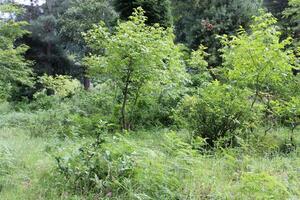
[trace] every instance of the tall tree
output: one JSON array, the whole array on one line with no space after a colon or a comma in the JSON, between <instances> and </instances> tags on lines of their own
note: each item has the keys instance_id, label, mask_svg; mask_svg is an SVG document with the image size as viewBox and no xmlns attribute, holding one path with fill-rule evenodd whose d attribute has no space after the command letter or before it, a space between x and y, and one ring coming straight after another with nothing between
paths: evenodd
<instances>
[{"instance_id":1,"label":"tall tree","mask_svg":"<svg viewBox=\"0 0 300 200\"><path fill-rule=\"evenodd\" d=\"M288 5L288 0L264 0L263 3L265 7L266 7L268 11L272 13L275 17L279 19L282 18L282 13L284 10Z\"/></svg>"},{"instance_id":2,"label":"tall tree","mask_svg":"<svg viewBox=\"0 0 300 200\"><path fill-rule=\"evenodd\" d=\"M129 16L133 13L134 9L138 7L142 7L145 11L145 15L147 16L147 22L145 23L152 25L155 23L159 23L161 26L166 27L170 27L172 24L171 4L170 0L114 0L114 4L116 9L120 14L120 16L123 20L127 20Z\"/></svg>"},{"instance_id":3,"label":"tall tree","mask_svg":"<svg viewBox=\"0 0 300 200\"><path fill-rule=\"evenodd\" d=\"M177 0L172 0L173 6L173 12L175 20L175 25L177 40L186 44L192 48L197 49L201 43L202 44L208 47L208 53L211 54L209 58L209 66L216 66L220 65L221 61L218 50L221 46L219 41L216 37L217 35L230 34L234 34L237 29L241 26L245 27L247 29L251 21L252 16L257 14L258 10L261 6L261 0L189 0L185 1Z\"/></svg>"},{"instance_id":4,"label":"tall tree","mask_svg":"<svg viewBox=\"0 0 300 200\"><path fill-rule=\"evenodd\" d=\"M287 18L289 23L287 25L292 31L292 35L294 36L295 40L295 46L299 46L300 38L300 0L289 0L289 2L288 6L284 11L283 13L286 18Z\"/></svg>"},{"instance_id":5,"label":"tall tree","mask_svg":"<svg viewBox=\"0 0 300 200\"><path fill-rule=\"evenodd\" d=\"M67 8L59 17L59 34L67 51L74 56L74 62L76 62L81 69L82 77L85 89L88 89L90 86L90 81L86 73L86 68L81 64L81 60L89 51L82 34L93 28L93 25L103 21L110 27L111 27L116 23L117 15L112 6L110 0L69 0Z\"/></svg>"},{"instance_id":6,"label":"tall tree","mask_svg":"<svg viewBox=\"0 0 300 200\"><path fill-rule=\"evenodd\" d=\"M116 23L117 15L112 6L110 0L69 0L67 8L61 14L59 17L59 34L61 38L62 38L67 49L78 57L83 57L88 50L85 43L82 33L86 32L91 29L92 29L94 24L98 24L100 21L104 21L110 28Z\"/></svg>"},{"instance_id":7,"label":"tall tree","mask_svg":"<svg viewBox=\"0 0 300 200\"><path fill-rule=\"evenodd\" d=\"M27 11L24 19L30 23L28 29L32 34L23 38L23 39L30 48L26 54L26 58L34 61L34 71L38 74L36 75L41 75L45 73L50 75L61 74L74 74L74 69L72 64L68 59L62 48L58 28L58 17L63 8L65 8L64 4L65 0L48 0L43 4L41 6L41 2L37 2L25 7L26 7Z\"/></svg>"}]
</instances>

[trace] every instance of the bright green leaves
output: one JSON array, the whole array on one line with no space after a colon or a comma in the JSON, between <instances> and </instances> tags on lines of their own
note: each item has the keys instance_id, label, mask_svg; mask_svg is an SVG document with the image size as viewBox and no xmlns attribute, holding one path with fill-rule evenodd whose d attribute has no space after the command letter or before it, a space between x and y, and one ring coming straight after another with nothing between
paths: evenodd
<instances>
[{"instance_id":1,"label":"bright green leaves","mask_svg":"<svg viewBox=\"0 0 300 200\"><path fill-rule=\"evenodd\" d=\"M28 32L23 29L23 26L27 24L24 22L15 22L13 18L9 16L14 16L21 12L16 6L6 5L0 5L0 12L8 18L0 20L0 83L1 87L0 92L0 101L6 100L9 96L12 90L15 86L19 83L30 85L32 84L31 78L29 78L31 74L30 63L24 59L23 55L27 50L27 46L23 45L16 46L14 42Z\"/></svg>"},{"instance_id":2,"label":"bright green leaves","mask_svg":"<svg viewBox=\"0 0 300 200\"><path fill-rule=\"evenodd\" d=\"M223 53L224 65L227 71L227 77L232 81L242 86L246 86L256 91L273 92L277 91L282 88L287 79L292 75L291 70L295 60L293 54L284 48L291 43L291 38L281 41L280 40L280 32L277 31L277 27L275 26L276 20L271 14L263 14L254 18L254 22L251 26L252 32L248 33L243 29L241 28L238 35L233 37L228 38L227 36L223 36L221 41L224 47L221 51Z\"/></svg>"},{"instance_id":3,"label":"bright green leaves","mask_svg":"<svg viewBox=\"0 0 300 200\"><path fill-rule=\"evenodd\" d=\"M112 80L116 85L122 96L121 116L123 123L122 125L125 130L130 126L130 119L127 118L127 112L134 113L135 108L141 96L149 95L153 92L155 88L182 83L187 79L186 73L181 61L181 55L179 47L174 44L174 36L171 29L165 29L156 24L153 26L149 26L144 23L147 19L144 15L142 8L137 8L128 22L119 23L114 33L109 33L107 28L101 23L85 35L86 40L90 47L95 53L85 61L100 70L91 69L92 71L101 72L102 76ZM149 91L152 87L153 91Z\"/></svg>"},{"instance_id":4,"label":"bright green leaves","mask_svg":"<svg viewBox=\"0 0 300 200\"><path fill-rule=\"evenodd\" d=\"M241 28L238 35L233 37L223 36L221 40L224 46L222 50L225 70L229 82L239 87L251 89L254 93L251 106L253 109L255 104L264 106L264 111L265 119L269 119L278 118L278 121L290 125L295 128L299 122L298 100L300 92L299 89L299 79L292 74L292 69L297 66L297 61L292 50L287 49L292 43L292 39L288 38L283 40L276 24L276 20L271 14L262 12L260 16L254 17L254 21L251 27L251 32L247 33L244 29Z\"/></svg>"}]
</instances>

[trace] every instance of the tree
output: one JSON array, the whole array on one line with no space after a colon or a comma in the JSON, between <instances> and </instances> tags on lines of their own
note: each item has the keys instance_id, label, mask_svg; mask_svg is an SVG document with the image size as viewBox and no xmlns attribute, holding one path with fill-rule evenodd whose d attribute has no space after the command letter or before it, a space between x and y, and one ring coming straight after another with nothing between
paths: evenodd
<instances>
[{"instance_id":1,"label":"tree","mask_svg":"<svg viewBox=\"0 0 300 200\"><path fill-rule=\"evenodd\" d=\"M299 22L300 16L300 0L290 0L288 4L288 6L284 11L283 13L286 18L290 20L289 21L288 26L292 29L293 35L295 39L295 45L296 47L298 43L299 45L300 35L300 20Z\"/></svg>"},{"instance_id":2,"label":"tree","mask_svg":"<svg viewBox=\"0 0 300 200\"><path fill-rule=\"evenodd\" d=\"M86 34L86 39L91 49L98 53L86 59L89 65L93 67L104 77L113 81L115 86L120 93L120 122L123 130L131 129L133 125L132 121L135 115L135 110L141 94L148 95L156 91L150 90L157 87L154 85L165 85L176 84L176 82L184 81L185 71L181 64L179 49L173 42L174 36L171 29L166 29L162 28L157 25L148 27L145 23L147 19L144 15L144 11L139 7L133 14L128 22L119 23L114 34L110 34L108 30L103 23L97 26ZM148 91L145 93L142 91Z\"/></svg>"},{"instance_id":3,"label":"tree","mask_svg":"<svg viewBox=\"0 0 300 200\"><path fill-rule=\"evenodd\" d=\"M62 40L65 47L69 54L74 55L74 61L79 64L81 69L84 82L85 89L88 89L90 85L90 81L87 76L86 69L81 63L81 59L89 52L89 50L82 35L83 32L86 32L92 28L93 24L99 23L99 21L104 21L110 28L116 23L117 15L112 6L110 1L104 0L69 0L66 10L63 11L59 17L59 34Z\"/></svg>"},{"instance_id":4,"label":"tree","mask_svg":"<svg viewBox=\"0 0 300 200\"><path fill-rule=\"evenodd\" d=\"M16 16L22 12L18 7L10 4L0 4L0 12L3 16L7 16L0 20L0 77L0 100L6 100L10 95L12 91L16 88L18 84L22 84L31 85L32 81L30 77L32 74L31 68L31 63L25 60L24 55L28 48L26 45L16 45L16 40L20 38L24 35L28 33L23 27L28 24L22 21L18 22L14 20Z\"/></svg>"},{"instance_id":5,"label":"tree","mask_svg":"<svg viewBox=\"0 0 300 200\"><path fill-rule=\"evenodd\" d=\"M224 62L224 66L226 69L226 74L229 81L240 87L250 88L254 94L252 100L251 109L259 101L260 105L265 105L265 113L268 115L272 113L271 102L274 99L289 99L291 96L299 94L298 83L292 73L292 68L297 64L292 50L287 50L286 47L292 43L292 39L288 38L284 40L280 39L281 34L278 30L278 27L275 25L277 21L270 13L264 13L262 12L260 16L254 18L254 22L251 26L251 32L247 33L244 29L240 29L238 35L230 37L224 35L221 40L224 47L222 50Z\"/></svg>"},{"instance_id":6,"label":"tree","mask_svg":"<svg viewBox=\"0 0 300 200\"><path fill-rule=\"evenodd\" d=\"M134 9L138 7L142 7L145 11L145 16L147 16L147 20L146 23L150 25L157 23L164 27L169 27L172 25L172 21L171 6L170 0L114 0L114 4L116 9L120 14L121 19L126 20L127 20L129 16L133 13Z\"/></svg>"},{"instance_id":7,"label":"tree","mask_svg":"<svg viewBox=\"0 0 300 200\"><path fill-rule=\"evenodd\" d=\"M222 50L224 61L224 65L228 70L228 77L232 80L237 80L239 84L245 85L251 88L256 89L260 88L259 90L271 89L277 86L281 86L284 82L285 78L291 75L291 70L294 59L294 56L291 51L285 49L285 47L291 43L291 37L281 41L280 38L281 33L277 29L276 23L277 21L270 13L263 13L262 15L254 18L254 22L251 26L251 33L246 32L243 28L240 29L238 35L229 37L225 35L221 40L224 47Z\"/></svg>"},{"instance_id":8,"label":"tree","mask_svg":"<svg viewBox=\"0 0 300 200\"><path fill-rule=\"evenodd\" d=\"M175 25L175 31L178 41L186 44L193 49L197 49L200 44L208 47L207 51L210 55L208 62L209 62L209 67L215 67L221 65L221 59L218 50L221 46L219 40L215 38L218 35L228 34L230 35L235 34L236 31L241 25L247 29L251 21L251 17L257 14L258 10L261 6L261 0L189 0L185 1L177 0L172 0Z\"/></svg>"},{"instance_id":9,"label":"tree","mask_svg":"<svg viewBox=\"0 0 300 200\"><path fill-rule=\"evenodd\" d=\"M76 74L76 70L73 67L73 63L68 59L66 54L63 49L61 44L62 42L59 34L58 19L59 14L60 16L61 9L65 8L64 0L48 0L43 4L33 4L25 7L27 12L23 16L22 20L27 20L29 23L28 30L33 34L24 36L21 40L31 48L26 52L26 58L30 60L34 61L34 72L38 75L42 75L45 73L50 75L63 74L67 74L72 75Z\"/></svg>"},{"instance_id":10,"label":"tree","mask_svg":"<svg viewBox=\"0 0 300 200\"><path fill-rule=\"evenodd\" d=\"M69 51L74 53L81 57L82 57L87 53L87 49L82 33L86 32L91 29L93 25L103 21L110 27L112 27L116 21L117 15L110 3L110 1L104 0L70 0L67 9L60 15L59 20L59 33L67 47Z\"/></svg>"},{"instance_id":11,"label":"tree","mask_svg":"<svg viewBox=\"0 0 300 200\"><path fill-rule=\"evenodd\" d=\"M272 13L276 18L281 19L283 17L282 13L284 10L288 5L288 0L265 0L263 1L264 7L266 7L268 11Z\"/></svg>"}]
</instances>

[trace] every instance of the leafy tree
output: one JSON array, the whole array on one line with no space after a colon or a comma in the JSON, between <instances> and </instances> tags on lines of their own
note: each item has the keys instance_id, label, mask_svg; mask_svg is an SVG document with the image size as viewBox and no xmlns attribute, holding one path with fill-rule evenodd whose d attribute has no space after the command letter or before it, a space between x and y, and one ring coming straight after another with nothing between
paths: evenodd
<instances>
[{"instance_id":1,"label":"leafy tree","mask_svg":"<svg viewBox=\"0 0 300 200\"><path fill-rule=\"evenodd\" d=\"M224 61L223 65L227 70L227 77L239 86L252 88L254 94L252 107L259 97L271 97L268 95L273 95L278 96L282 95L287 88L286 87L287 83L292 79L292 68L295 63L295 58L292 51L286 50L286 46L291 44L292 40L288 38L282 41L280 39L281 34L277 29L276 25L277 20L269 13L263 13L259 16L254 18L254 22L251 26L251 33L247 33L244 29L240 28L238 35L229 37L224 35L222 38L222 43L225 47L221 50ZM261 100L265 100L265 98L261 98Z\"/></svg>"},{"instance_id":2,"label":"leafy tree","mask_svg":"<svg viewBox=\"0 0 300 200\"><path fill-rule=\"evenodd\" d=\"M112 6L110 1L104 0L69 0L66 10L63 11L59 17L59 33L65 43L68 50L73 53L80 57L83 57L87 51L87 49L82 33L86 32L92 28L93 24L97 24L100 21L104 21L107 25L111 27L115 23L117 16Z\"/></svg>"},{"instance_id":3,"label":"leafy tree","mask_svg":"<svg viewBox=\"0 0 300 200\"><path fill-rule=\"evenodd\" d=\"M298 0L290 0L288 4L288 6L284 11L283 13L285 17L289 20L288 26L292 29L293 33L293 37L294 36L296 40L295 42L295 46L299 45L300 37L300 20L299 22L300 16L300 1Z\"/></svg>"},{"instance_id":4,"label":"leafy tree","mask_svg":"<svg viewBox=\"0 0 300 200\"><path fill-rule=\"evenodd\" d=\"M136 107L140 99L140 95L147 96L154 92L158 85L168 85L175 84L185 79L185 71L181 64L179 49L173 42L174 36L171 29L166 29L162 28L157 25L148 27L145 23L147 19L144 15L144 11L139 7L130 18L130 21L119 24L114 34L109 33L102 23L87 33L86 39L91 49L98 52L86 60L97 71L103 76L113 81L118 91L120 91L120 118L122 129L130 129L132 126L132 118L135 117Z\"/></svg>"},{"instance_id":5,"label":"leafy tree","mask_svg":"<svg viewBox=\"0 0 300 200\"><path fill-rule=\"evenodd\" d=\"M24 54L28 48L25 44L16 45L16 40L28 33L23 27L28 24L22 21L18 22L14 21L15 16L21 13L21 10L17 7L13 5L9 4L0 4L0 12L5 17L0 20L0 77L0 100L6 100L9 95L11 94L12 90L16 88L18 84L22 84L31 85L32 81L30 77L32 74L31 68L31 63L25 60Z\"/></svg>"},{"instance_id":6,"label":"leafy tree","mask_svg":"<svg viewBox=\"0 0 300 200\"><path fill-rule=\"evenodd\" d=\"M47 0L44 4L40 5L33 4L29 6L26 6L27 13L21 18L29 22L28 30L33 34L27 36L21 39L31 48L26 52L26 58L34 61L34 70L37 75L42 75L45 73L50 75L61 74L70 74L74 75L76 70L72 62L68 58L61 45L62 41L59 35L58 17L61 11L60 9L65 8L64 0Z\"/></svg>"},{"instance_id":7,"label":"leafy tree","mask_svg":"<svg viewBox=\"0 0 300 200\"><path fill-rule=\"evenodd\" d=\"M71 1L64 1L67 2L66 10L62 11L59 17L59 34L66 49L68 53L72 55L74 61L78 64L81 69L80 72L83 77L83 81L85 89L89 89L90 85L90 80L87 75L86 68L82 65L81 60L89 51L89 50L82 35L83 32L86 32L92 28L93 24L97 24L100 21L104 21L110 28L115 24L117 17L116 13L111 5L111 1L103 0L69 0Z\"/></svg>"},{"instance_id":8,"label":"leafy tree","mask_svg":"<svg viewBox=\"0 0 300 200\"><path fill-rule=\"evenodd\" d=\"M114 4L116 9L120 14L120 16L123 20L127 20L129 16L133 13L134 9L138 7L142 7L145 11L145 15L147 16L147 20L146 23L152 25L158 22L161 26L165 27L169 27L172 25L172 21L171 6L170 0L114 0Z\"/></svg>"}]
</instances>

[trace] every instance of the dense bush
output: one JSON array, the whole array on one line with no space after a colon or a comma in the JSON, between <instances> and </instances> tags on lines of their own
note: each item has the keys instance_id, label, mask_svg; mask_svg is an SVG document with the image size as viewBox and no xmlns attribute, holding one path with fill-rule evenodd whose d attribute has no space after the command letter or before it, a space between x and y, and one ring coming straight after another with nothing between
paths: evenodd
<instances>
[{"instance_id":1,"label":"dense bush","mask_svg":"<svg viewBox=\"0 0 300 200\"><path fill-rule=\"evenodd\" d=\"M67 190L78 194L97 194L99 198L103 198L107 197L119 199L119 198L126 199L181 199L188 196L188 188L185 190L181 184L180 179L184 177L192 177L192 175L187 169L196 154L190 145L186 143L174 132L161 133L159 139L146 144L141 140L133 140L137 135L118 136L105 137L105 140L99 140L95 142L89 142L74 150L68 153L63 147L56 156L59 172L57 181L61 181L67 186ZM153 145L157 145L158 149L152 149ZM144 132L140 134L145 136Z\"/></svg>"},{"instance_id":2,"label":"dense bush","mask_svg":"<svg viewBox=\"0 0 300 200\"><path fill-rule=\"evenodd\" d=\"M216 81L199 90L197 94L192 96L186 96L178 107L174 116L178 123L194 132L194 135L199 135L207 139L208 144L213 145L215 141L226 136L232 139L239 129L240 130L253 127L254 114L250 108L250 104L248 100L248 93L246 90L242 90L229 85L219 83Z\"/></svg>"}]
</instances>

